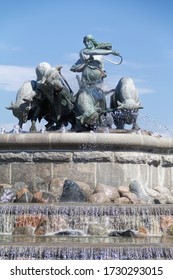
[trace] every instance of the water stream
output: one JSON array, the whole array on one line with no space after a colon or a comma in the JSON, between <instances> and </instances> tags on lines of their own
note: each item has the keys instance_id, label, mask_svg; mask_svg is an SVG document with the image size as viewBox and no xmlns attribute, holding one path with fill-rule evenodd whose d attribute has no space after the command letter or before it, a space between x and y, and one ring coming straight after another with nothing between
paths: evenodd
<instances>
[{"instance_id":1,"label":"water stream","mask_svg":"<svg viewBox=\"0 0 173 280\"><path fill-rule=\"evenodd\" d=\"M40 204L36 205L30 204L3 204L0 208L0 259L173 259L173 239L165 237L161 225L161 217L169 217L173 215L173 205L154 205L149 207L144 205L123 206L101 205L89 205L91 204L78 205L71 203L65 205L61 204L52 204L46 205ZM149 234L144 238L137 238L117 236L91 236L88 232L88 228L91 223L106 226L108 233L113 231L136 230L141 226L146 228ZM36 223L38 218L44 218L47 222L46 226L47 230L45 236L27 235L12 235L14 228L18 226L30 226L35 227L34 222ZM62 221L64 221L64 226L63 230L68 231L77 231L82 233L78 236L58 236L57 233L61 231L59 227Z\"/></svg>"},{"instance_id":2,"label":"water stream","mask_svg":"<svg viewBox=\"0 0 173 280\"><path fill-rule=\"evenodd\" d=\"M25 237L13 240L8 237L4 238L2 245L0 241L0 259L46 259L62 260L66 259L70 260L105 259L122 259L120 260L129 259L173 259L173 249L172 240L167 240L165 242L159 238L151 239L141 239L135 242L131 240L119 238L119 240L116 238L110 238L106 239L102 238L79 238L56 238L44 237L31 239Z\"/></svg>"}]
</instances>

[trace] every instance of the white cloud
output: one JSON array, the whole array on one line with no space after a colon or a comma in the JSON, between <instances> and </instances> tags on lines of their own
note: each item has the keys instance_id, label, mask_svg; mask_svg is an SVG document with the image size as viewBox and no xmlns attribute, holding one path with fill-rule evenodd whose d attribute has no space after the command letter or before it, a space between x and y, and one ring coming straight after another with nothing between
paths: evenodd
<instances>
[{"instance_id":1,"label":"white cloud","mask_svg":"<svg viewBox=\"0 0 173 280\"><path fill-rule=\"evenodd\" d=\"M138 63L130 61L124 61L123 59L123 64L127 67L135 70L144 69L148 69L162 67L163 65L163 63L157 62L159 63L150 64Z\"/></svg>"},{"instance_id":2,"label":"white cloud","mask_svg":"<svg viewBox=\"0 0 173 280\"><path fill-rule=\"evenodd\" d=\"M144 66L144 65L139 63L127 61L123 60L123 65L130 68L137 70L143 68Z\"/></svg>"},{"instance_id":3,"label":"white cloud","mask_svg":"<svg viewBox=\"0 0 173 280\"><path fill-rule=\"evenodd\" d=\"M135 84L139 94L152 94L156 92L156 90L152 88L146 86L146 81L144 79L140 79L138 78L134 80L135 82Z\"/></svg>"},{"instance_id":4,"label":"white cloud","mask_svg":"<svg viewBox=\"0 0 173 280\"><path fill-rule=\"evenodd\" d=\"M137 87L137 89L140 95L141 94L151 94L157 92L155 90L151 88L141 87Z\"/></svg>"},{"instance_id":5,"label":"white cloud","mask_svg":"<svg viewBox=\"0 0 173 280\"><path fill-rule=\"evenodd\" d=\"M0 90L7 91L13 91L17 92L18 90L25 81L31 80L35 80L36 79L35 68L30 67L26 67L11 65L0 65ZM77 92L79 88L75 73L71 72L70 69L71 65L65 64L67 65L63 65L62 71L61 69L62 74L67 81L70 86L75 93ZM121 77L119 75L113 76L109 75L111 76L108 76L105 82L105 90L108 90L115 87ZM148 94L153 93L156 91L154 89L143 86L145 83L145 81L136 79L135 80L137 84L142 84L139 86L137 85L138 90L140 94Z\"/></svg>"},{"instance_id":6,"label":"white cloud","mask_svg":"<svg viewBox=\"0 0 173 280\"><path fill-rule=\"evenodd\" d=\"M70 61L74 61L73 62L78 60L79 58L79 51L78 53L76 52L72 53L70 53L65 55L65 58Z\"/></svg>"},{"instance_id":7,"label":"white cloud","mask_svg":"<svg viewBox=\"0 0 173 280\"><path fill-rule=\"evenodd\" d=\"M0 65L0 90L7 91L17 91L25 81L29 80L36 79L35 70L34 68L30 67L25 67L9 65Z\"/></svg>"},{"instance_id":8,"label":"white cloud","mask_svg":"<svg viewBox=\"0 0 173 280\"><path fill-rule=\"evenodd\" d=\"M0 91L9 91L13 92L13 91L17 92L18 90L25 81L34 80L36 80L35 68L30 67L26 67L11 65L0 65ZM61 71L64 77L67 81L74 92L78 92L77 91L79 87L77 82L76 75L72 72L70 70L70 65L63 65L63 67Z\"/></svg>"}]
</instances>

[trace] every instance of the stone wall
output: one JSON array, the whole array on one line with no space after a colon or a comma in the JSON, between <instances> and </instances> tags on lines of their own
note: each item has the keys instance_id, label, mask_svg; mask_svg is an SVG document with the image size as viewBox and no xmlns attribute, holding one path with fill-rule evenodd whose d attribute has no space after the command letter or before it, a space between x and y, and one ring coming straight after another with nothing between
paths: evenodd
<instances>
[{"instance_id":1,"label":"stone wall","mask_svg":"<svg viewBox=\"0 0 173 280\"><path fill-rule=\"evenodd\" d=\"M173 189L173 138L156 137L147 135L126 133L60 133L27 133L25 134L8 134L0 135L0 183L8 183L12 184L19 181L28 183L38 176L48 180L54 177L63 177L77 181L82 181L87 183L94 188L98 182L117 187L121 185L127 186L132 180L138 180L142 186L153 188L158 185L166 188Z\"/></svg>"}]
</instances>

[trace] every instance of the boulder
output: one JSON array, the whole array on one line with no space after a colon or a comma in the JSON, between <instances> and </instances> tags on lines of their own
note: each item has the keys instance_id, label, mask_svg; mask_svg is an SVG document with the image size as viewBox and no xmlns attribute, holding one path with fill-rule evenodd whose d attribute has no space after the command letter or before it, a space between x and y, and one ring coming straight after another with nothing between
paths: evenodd
<instances>
[{"instance_id":1,"label":"boulder","mask_svg":"<svg viewBox=\"0 0 173 280\"><path fill-rule=\"evenodd\" d=\"M50 203L57 202L57 200L52 194L47 192L43 192L39 191L39 192L34 193L32 201L34 203Z\"/></svg>"},{"instance_id":2,"label":"boulder","mask_svg":"<svg viewBox=\"0 0 173 280\"><path fill-rule=\"evenodd\" d=\"M116 187L106 185L99 183L98 185L97 183L96 189L95 187L94 193L100 193L100 192L104 193L106 197L107 197L112 201L113 201L117 198L120 197L119 193Z\"/></svg>"},{"instance_id":3,"label":"boulder","mask_svg":"<svg viewBox=\"0 0 173 280\"><path fill-rule=\"evenodd\" d=\"M86 202L87 200L87 196L81 188L73 181L68 179L69 180L65 180L63 187L63 191L61 196L60 197L60 201L63 202Z\"/></svg>"},{"instance_id":4,"label":"boulder","mask_svg":"<svg viewBox=\"0 0 173 280\"><path fill-rule=\"evenodd\" d=\"M99 193L95 193L90 196L89 201L92 203L110 203L111 201L109 197L104 194L106 193L102 192L97 192Z\"/></svg>"}]
</instances>

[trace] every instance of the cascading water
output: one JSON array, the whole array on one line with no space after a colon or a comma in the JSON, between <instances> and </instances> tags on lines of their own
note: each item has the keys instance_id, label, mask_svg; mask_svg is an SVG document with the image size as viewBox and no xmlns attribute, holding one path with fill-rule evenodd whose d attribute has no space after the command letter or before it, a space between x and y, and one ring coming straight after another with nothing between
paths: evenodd
<instances>
[{"instance_id":1,"label":"cascading water","mask_svg":"<svg viewBox=\"0 0 173 280\"><path fill-rule=\"evenodd\" d=\"M37 224L37 220L44 218L46 221L46 229L47 227L46 235L55 233L59 231L59 220L60 218L64 220L63 230L74 230L81 231L86 237L89 224L94 222L103 225L107 226L108 233L112 231L124 231L129 229L136 230L140 227L144 227L148 230L149 236L162 236L162 231L160 223L160 217L165 216L171 217L173 214L173 206L154 205L149 207L147 206L139 206L135 205L131 206L115 206L107 205L109 206L91 205L87 204L82 206L77 206L72 203L71 205L43 205L33 206L32 204L11 206L8 205L0 206L0 219L1 217L0 230L0 234L11 234L16 227L27 226L25 225L35 227L34 223Z\"/></svg>"},{"instance_id":2,"label":"cascading water","mask_svg":"<svg viewBox=\"0 0 173 280\"><path fill-rule=\"evenodd\" d=\"M173 206L153 205L155 206L139 206L135 205L131 206L115 206L107 205L103 206L97 205L75 205L71 203L64 205L40 205L34 206L30 204L26 205L2 205L0 208L1 225L0 229L1 233L0 240L0 259L166 259L171 259L173 256L173 251L172 240L166 239L162 236L163 232L161 225L161 217L169 217L173 215ZM33 220L39 217L43 217L47 222L47 231L44 236L28 235L12 235L13 230L18 226L34 226ZM145 238L138 238L114 236L109 236L109 233L117 231L136 230L140 227L145 227L148 231L149 235ZM88 228L91 223L105 225L108 231L108 236L91 236L88 232ZM70 236L60 235L55 235L62 231L58 231L60 219L59 218L63 219L65 223L65 227L63 228L63 232L70 232ZM72 236L73 231L82 234Z\"/></svg>"},{"instance_id":3,"label":"cascading water","mask_svg":"<svg viewBox=\"0 0 173 280\"><path fill-rule=\"evenodd\" d=\"M47 260L84 260L111 260L115 259L124 260L134 260L165 259L173 259L173 247L169 244L163 244L151 243L135 245L128 244L124 244L117 246L111 243L103 245L103 243L96 246L93 244L88 245L84 243L80 244L75 244L72 239L71 243L61 244L56 244L45 246L45 243L34 245L19 245L21 244L5 245L1 246L0 255L0 259L12 259L18 260L22 259L33 260Z\"/></svg>"}]
</instances>

